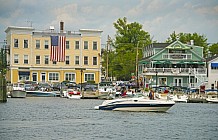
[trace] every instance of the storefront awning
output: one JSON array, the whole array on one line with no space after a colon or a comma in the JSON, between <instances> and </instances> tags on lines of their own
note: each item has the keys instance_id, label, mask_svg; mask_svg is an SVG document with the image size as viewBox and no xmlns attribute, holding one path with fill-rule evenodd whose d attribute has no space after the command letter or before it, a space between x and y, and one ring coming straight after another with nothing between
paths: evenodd
<instances>
[{"instance_id":1,"label":"storefront awning","mask_svg":"<svg viewBox=\"0 0 218 140\"><path fill-rule=\"evenodd\" d=\"M139 64L149 64L149 62L147 61L140 61Z\"/></svg>"},{"instance_id":2,"label":"storefront awning","mask_svg":"<svg viewBox=\"0 0 218 140\"><path fill-rule=\"evenodd\" d=\"M166 64L172 64L172 62L168 60L167 60L162 63Z\"/></svg>"},{"instance_id":3,"label":"storefront awning","mask_svg":"<svg viewBox=\"0 0 218 140\"><path fill-rule=\"evenodd\" d=\"M155 61L157 62L154 62L154 64L161 64L163 63L159 61Z\"/></svg>"},{"instance_id":4,"label":"storefront awning","mask_svg":"<svg viewBox=\"0 0 218 140\"><path fill-rule=\"evenodd\" d=\"M177 64L185 64L185 62L184 61L181 61L177 62Z\"/></svg>"}]
</instances>

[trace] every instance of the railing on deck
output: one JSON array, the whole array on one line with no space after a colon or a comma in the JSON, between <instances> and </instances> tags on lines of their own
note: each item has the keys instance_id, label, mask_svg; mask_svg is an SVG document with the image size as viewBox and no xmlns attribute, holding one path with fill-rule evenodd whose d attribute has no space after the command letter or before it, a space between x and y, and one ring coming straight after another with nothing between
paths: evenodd
<instances>
[{"instance_id":1,"label":"railing on deck","mask_svg":"<svg viewBox=\"0 0 218 140\"><path fill-rule=\"evenodd\" d=\"M207 70L206 68L144 68L143 72L142 73L142 74L147 75L149 75L158 73L173 74L171 75L176 74L185 74L189 75L204 74L202 75L206 74Z\"/></svg>"},{"instance_id":2,"label":"railing on deck","mask_svg":"<svg viewBox=\"0 0 218 140\"><path fill-rule=\"evenodd\" d=\"M141 74L145 76L147 75L150 76L155 76L156 74L159 75L172 76L176 75L177 76L193 76L197 79L196 83L181 83L181 85L179 85L175 83L172 83L168 86L180 86L184 87L195 88L199 87L207 81L207 69L205 68L144 68L143 72Z\"/></svg>"}]
</instances>

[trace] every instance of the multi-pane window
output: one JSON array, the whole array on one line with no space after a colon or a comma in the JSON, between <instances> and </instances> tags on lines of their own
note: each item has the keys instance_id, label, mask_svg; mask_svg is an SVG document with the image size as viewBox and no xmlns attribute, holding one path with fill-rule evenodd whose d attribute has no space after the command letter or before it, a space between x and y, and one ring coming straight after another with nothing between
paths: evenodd
<instances>
[{"instance_id":1,"label":"multi-pane window","mask_svg":"<svg viewBox=\"0 0 218 140\"><path fill-rule=\"evenodd\" d=\"M45 55L44 59L44 63L47 64L49 64L49 56Z\"/></svg>"},{"instance_id":2,"label":"multi-pane window","mask_svg":"<svg viewBox=\"0 0 218 140\"><path fill-rule=\"evenodd\" d=\"M24 40L24 45L23 43L24 47L24 48L28 48L28 40Z\"/></svg>"},{"instance_id":3,"label":"multi-pane window","mask_svg":"<svg viewBox=\"0 0 218 140\"><path fill-rule=\"evenodd\" d=\"M75 56L75 65L79 65L79 56Z\"/></svg>"},{"instance_id":4,"label":"multi-pane window","mask_svg":"<svg viewBox=\"0 0 218 140\"><path fill-rule=\"evenodd\" d=\"M95 41L93 41L93 50L97 50L97 42Z\"/></svg>"},{"instance_id":5,"label":"multi-pane window","mask_svg":"<svg viewBox=\"0 0 218 140\"><path fill-rule=\"evenodd\" d=\"M36 49L40 49L40 40L36 40Z\"/></svg>"},{"instance_id":6,"label":"multi-pane window","mask_svg":"<svg viewBox=\"0 0 218 140\"><path fill-rule=\"evenodd\" d=\"M44 44L44 48L47 49L49 49L49 41L47 40L45 40Z\"/></svg>"},{"instance_id":7,"label":"multi-pane window","mask_svg":"<svg viewBox=\"0 0 218 140\"><path fill-rule=\"evenodd\" d=\"M49 79L47 80L52 81L58 81L59 79L59 73L49 73Z\"/></svg>"},{"instance_id":8,"label":"multi-pane window","mask_svg":"<svg viewBox=\"0 0 218 140\"><path fill-rule=\"evenodd\" d=\"M36 64L40 64L40 56L38 54L36 57Z\"/></svg>"},{"instance_id":9,"label":"multi-pane window","mask_svg":"<svg viewBox=\"0 0 218 140\"><path fill-rule=\"evenodd\" d=\"M51 62L55 65L58 63L55 61Z\"/></svg>"},{"instance_id":10,"label":"multi-pane window","mask_svg":"<svg viewBox=\"0 0 218 140\"><path fill-rule=\"evenodd\" d=\"M88 56L84 56L84 65L88 65Z\"/></svg>"},{"instance_id":11,"label":"multi-pane window","mask_svg":"<svg viewBox=\"0 0 218 140\"><path fill-rule=\"evenodd\" d=\"M68 61L70 61L69 58L70 60L69 56L66 56L66 59L65 64L68 65L71 63Z\"/></svg>"},{"instance_id":12,"label":"multi-pane window","mask_svg":"<svg viewBox=\"0 0 218 140\"><path fill-rule=\"evenodd\" d=\"M30 77L29 75L19 75L19 81L27 81L31 78Z\"/></svg>"},{"instance_id":13,"label":"multi-pane window","mask_svg":"<svg viewBox=\"0 0 218 140\"><path fill-rule=\"evenodd\" d=\"M84 49L86 49L87 51L88 47L88 41L84 41Z\"/></svg>"},{"instance_id":14,"label":"multi-pane window","mask_svg":"<svg viewBox=\"0 0 218 140\"><path fill-rule=\"evenodd\" d=\"M18 39L14 39L14 47L17 48L18 48Z\"/></svg>"},{"instance_id":15,"label":"multi-pane window","mask_svg":"<svg viewBox=\"0 0 218 140\"><path fill-rule=\"evenodd\" d=\"M70 47L69 41L66 41L66 49L69 49Z\"/></svg>"},{"instance_id":16,"label":"multi-pane window","mask_svg":"<svg viewBox=\"0 0 218 140\"><path fill-rule=\"evenodd\" d=\"M86 83L88 81L94 81L94 74L85 74L85 79Z\"/></svg>"},{"instance_id":17,"label":"multi-pane window","mask_svg":"<svg viewBox=\"0 0 218 140\"><path fill-rule=\"evenodd\" d=\"M93 65L97 65L97 57L93 57Z\"/></svg>"},{"instance_id":18,"label":"multi-pane window","mask_svg":"<svg viewBox=\"0 0 218 140\"><path fill-rule=\"evenodd\" d=\"M65 73L65 80L68 81L75 81L75 74L73 73Z\"/></svg>"},{"instance_id":19,"label":"multi-pane window","mask_svg":"<svg viewBox=\"0 0 218 140\"><path fill-rule=\"evenodd\" d=\"M19 55L18 54L14 54L14 63L17 64L19 63Z\"/></svg>"},{"instance_id":20,"label":"multi-pane window","mask_svg":"<svg viewBox=\"0 0 218 140\"><path fill-rule=\"evenodd\" d=\"M32 73L32 81L37 81L37 73Z\"/></svg>"},{"instance_id":21,"label":"multi-pane window","mask_svg":"<svg viewBox=\"0 0 218 140\"><path fill-rule=\"evenodd\" d=\"M28 55L24 55L24 64L28 64Z\"/></svg>"},{"instance_id":22,"label":"multi-pane window","mask_svg":"<svg viewBox=\"0 0 218 140\"><path fill-rule=\"evenodd\" d=\"M167 85L167 78L165 77L160 77L159 80L159 85Z\"/></svg>"},{"instance_id":23,"label":"multi-pane window","mask_svg":"<svg viewBox=\"0 0 218 140\"><path fill-rule=\"evenodd\" d=\"M75 49L79 49L79 41L75 41Z\"/></svg>"}]
</instances>

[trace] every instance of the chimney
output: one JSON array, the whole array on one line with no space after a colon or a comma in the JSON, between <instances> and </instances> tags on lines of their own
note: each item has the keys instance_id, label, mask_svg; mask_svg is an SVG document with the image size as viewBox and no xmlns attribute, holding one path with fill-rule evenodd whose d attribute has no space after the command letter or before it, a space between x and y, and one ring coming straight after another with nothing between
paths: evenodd
<instances>
[{"instance_id":1,"label":"chimney","mask_svg":"<svg viewBox=\"0 0 218 140\"><path fill-rule=\"evenodd\" d=\"M54 26L50 26L49 30L52 32L54 31Z\"/></svg>"},{"instance_id":2,"label":"chimney","mask_svg":"<svg viewBox=\"0 0 218 140\"><path fill-rule=\"evenodd\" d=\"M190 40L190 45L194 45L194 40Z\"/></svg>"},{"instance_id":3,"label":"chimney","mask_svg":"<svg viewBox=\"0 0 218 140\"><path fill-rule=\"evenodd\" d=\"M60 33L63 33L64 29L64 22L62 20L60 23Z\"/></svg>"}]
</instances>

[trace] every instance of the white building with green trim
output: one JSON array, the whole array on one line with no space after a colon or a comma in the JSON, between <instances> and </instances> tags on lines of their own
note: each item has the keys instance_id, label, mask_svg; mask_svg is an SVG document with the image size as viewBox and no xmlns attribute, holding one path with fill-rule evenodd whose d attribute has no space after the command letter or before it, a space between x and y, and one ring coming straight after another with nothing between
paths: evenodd
<instances>
[{"instance_id":1,"label":"white building with green trim","mask_svg":"<svg viewBox=\"0 0 218 140\"><path fill-rule=\"evenodd\" d=\"M197 46L194 45L193 41L189 44L183 44L178 40L172 43L153 43L143 48L143 59L139 61L139 74L140 82L143 82L143 85L150 86L150 87L161 86L177 87L186 88L195 88L199 89L203 85L204 85L207 80L207 73L206 62L203 56L203 47Z\"/></svg>"}]
</instances>

